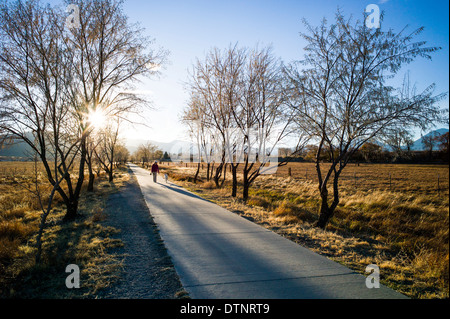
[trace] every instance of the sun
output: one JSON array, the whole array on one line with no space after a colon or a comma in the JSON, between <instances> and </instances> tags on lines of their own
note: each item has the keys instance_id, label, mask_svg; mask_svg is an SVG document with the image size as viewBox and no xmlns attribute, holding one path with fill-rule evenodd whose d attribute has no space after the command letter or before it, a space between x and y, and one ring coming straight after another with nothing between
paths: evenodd
<instances>
[{"instance_id":1,"label":"sun","mask_svg":"<svg viewBox=\"0 0 450 319\"><path fill-rule=\"evenodd\" d=\"M88 122L89 126L97 130L103 128L106 124L107 120L107 116L102 108L97 108L94 110L90 110L88 114Z\"/></svg>"}]
</instances>

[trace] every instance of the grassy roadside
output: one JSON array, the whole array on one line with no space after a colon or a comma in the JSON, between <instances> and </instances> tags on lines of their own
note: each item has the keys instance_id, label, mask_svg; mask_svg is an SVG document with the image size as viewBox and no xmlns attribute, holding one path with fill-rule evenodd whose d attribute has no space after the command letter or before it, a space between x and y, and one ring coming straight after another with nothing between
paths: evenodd
<instances>
[{"instance_id":1,"label":"grassy roadside","mask_svg":"<svg viewBox=\"0 0 450 319\"><path fill-rule=\"evenodd\" d=\"M378 190L356 190L350 185L344 185L341 190L342 199L335 217L325 232L312 226L318 217L319 198L316 184L287 177L262 176L255 183L250 192L250 198L246 204L239 198L231 198L230 181L227 181L222 189L216 189L211 181L192 184L193 168L170 166L162 166L162 173L167 172L171 180L197 194L319 253L362 273L368 264L376 264L380 267L382 283L412 298L449 298L449 208L448 197L412 192L394 192Z\"/></svg>"},{"instance_id":2,"label":"grassy roadside","mask_svg":"<svg viewBox=\"0 0 450 319\"><path fill-rule=\"evenodd\" d=\"M94 193L83 192L79 208L79 217L73 222L63 222L64 206L61 199L56 198L54 208L49 216L43 237L42 260L40 264L35 264L36 238L41 214L37 200L21 185L30 184L31 175L27 174L31 169L21 171L24 165L33 165L20 162L19 174L3 175L0 182L0 298L44 298L48 299L81 298L93 298L99 290L112 284L120 276L121 264L121 257L110 253L113 248L121 246L122 242L116 239L111 239L119 230L101 224L105 217L103 212L108 195L119 190L129 177L126 168L117 170L114 182L110 183L103 177L97 178ZM67 289L64 281L68 275L65 271L68 264L77 264L80 269L81 289Z\"/></svg>"}]
</instances>

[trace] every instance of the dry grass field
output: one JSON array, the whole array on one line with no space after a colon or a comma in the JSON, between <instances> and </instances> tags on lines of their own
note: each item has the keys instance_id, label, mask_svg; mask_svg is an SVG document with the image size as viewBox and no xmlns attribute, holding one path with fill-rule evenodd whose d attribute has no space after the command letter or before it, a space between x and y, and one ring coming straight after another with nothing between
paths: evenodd
<instances>
[{"instance_id":1,"label":"dry grass field","mask_svg":"<svg viewBox=\"0 0 450 319\"><path fill-rule=\"evenodd\" d=\"M325 231L311 226L317 219L319 201L314 165L310 163L292 163L281 168L276 175L260 176L250 190L250 198L246 204L241 199L241 188L238 189L238 198L231 198L231 173L227 174L227 180L222 189L216 189L213 182L205 180L206 173L203 169L200 174L201 181L193 185L194 167L170 164L162 166L162 173L168 172L169 179L218 204L313 250L362 273L368 264L375 263L381 268L381 282L413 298L449 298L449 209L448 190L449 170L448 165L412 165L352 164L345 169L341 185L341 201L334 217ZM112 276L120 265L118 257L107 253L109 248L120 246L121 242L111 238L118 230L102 226L104 198L111 192L118 190L122 182L129 176L120 170L114 184L109 184L104 177L97 180L95 195L86 194L81 200L80 209L81 217L73 222L63 222L64 209L61 199L56 196L54 209L49 217L43 241L43 261L39 266L34 263L36 234L41 214L38 201L26 188L33 188L34 163L0 162L0 298L7 297L26 298L39 296L45 298L93 297L95 292L113 282ZM83 291L77 291L76 295L64 287L64 266L75 261L82 266L82 274L88 283ZM49 193L44 179L39 185L43 194ZM439 174L439 192L436 186Z\"/></svg>"},{"instance_id":2,"label":"dry grass field","mask_svg":"<svg viewBox=\"0 0 450 319\"><path fill-rule=\"evenodd\" d=\"M419 194L435 195L440 192L443 195L449 195L449 165L413 164L369 164L365 163L357 164L349 163L340 176L340 185L355 191L381 191L404 192ZM314 163L303 162L301 163L288 163L287 165L279 167L274 177L288 177L290 176L296 180L315 183L317 182L316 168ZM188 163L187 167L196 167L196 163ZM323 165L323 171L329 167L329 163ZM179 167L186 167L187 164L182 165L178 164Z\"/></svg>"},{"instance_id":3,"label":"dry grass field","mask_svg":"<svg viewBox=\"0 0 450 319\"><path fill-rule=\"evenodd\" d=\"M382 282L413 298L449 298L449 206L448 193L449 165L351 164L345 169L340 185L341 200L334 217L325 231L316 228L311 225L318 219L319 197L316 181L314 163L292 163L281 168L276 175L260 176L250 190L250 197L247 203L242 202L238 191L238 198L231 198L231 183L228 179L222 189L216 189L213 182L207 182L205 170L200 173L201 181L196 184L192 184L192 177L195 172L192 164L174 165L172 162L170 166L164 165L162 173L167 172L171 179L198 194L230 210L283 235L313 250L362 273L367 265L373 263L380 267ZM290 166L292 176L288 176ZM439 174L439 192L437 184Z\"/></svg>"},{"instance_id":4,"label":"dry grass field","mask_svg":"<svg viewBox=\"0 0 450 319\"><path fill-rule=\"evenodd\" d=\"M111 238L118 231L111 227L105 227L100 223L104 218L103 207L107 195L117 190L129 176L124 172L118 172L115 182L111 184L104 178L97 179L95 194L86 194L80 199L79 216L74 222L63 222L64 206L60 197L55 197L53 209L49 216L43 237L42 260L40 264L35 264L36 244L36 237L42 212L37 198L28 189L35 189L34 176L34 163L24 162L0 162L0 298L88 298L94 296L98 290L111 284L120 268L120 261L118 256L107 253L108 249L121 246L121 241ZM83 289L70 290L65 287L65 267L73 262L80 266L82 279L85 283ZM44 201L47 201L50 190L43 174L38 174L39 185ZM37 167L39 172L43 167Z\"/></svg>"}]
</instances>

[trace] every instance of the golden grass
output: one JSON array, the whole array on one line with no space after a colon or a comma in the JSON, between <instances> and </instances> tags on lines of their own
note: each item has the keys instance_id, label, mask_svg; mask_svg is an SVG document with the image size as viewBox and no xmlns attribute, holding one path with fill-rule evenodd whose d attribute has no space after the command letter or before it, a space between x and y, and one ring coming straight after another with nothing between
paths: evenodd
<instances>
[{"instance_id":1,"label":"golden grass","mask_svg":"<svg viewBox=\"0 0 450 319\"><path fill-rule=\"evenodd\" d=\"M448 189L448 165L397 165L365 164L349 166L340 185L341 200L334 217L325 231L311 226L317 220L320 199L314 175L314 166L310 163L291 163L292 178L287 175L288 167L283 167L276 176L267 175L259 177L250 190L250 197L246 204L241 199L241 186L238 190L238 198L231 198L231 181L227 179L223 189L211 188L209 182L191 183L195 169L171 165L162 167L162 171L168 173L170 178L191 191L313 250L362 273L368 264L375 263L380 267L382 282L412 298L449 298L449 212ZM437 177L439 173L441 192L437 192ZM200 179L205 182L205 171L200 171ZM308 168L308 178L301 176L300 172L306 173ZM354 181L355 171L360 178ZM391 188L388 177L391 172Z\"/></svg>"},{"instance_id":2,"label":"golden grass","mask_svg":"<svg viewBox=\"0 0 450 319\"><path fill-rule=\"evenodd\" d=\"M426 195L431 195L438 194L438 177L439 179L439 188L442 196L448 196L449 192L449 165L427 164L377 164L363 163L359 164L349 163L340 176L340 185L361 191L371 191L378 190L382 191L409 192L420 193ZM316 169L314 163L304 162L299 163L293 162L278 168L276 174L272 177L283 177L287 178L290 170L293 178L300 181L316 183L317 179ZM167 167L193 171L191 170L198 164L194 163L187 163L188 168L175 165L173 163ZM321 164L323 171L331 165L327 163ZM206 165L204 165L203 176L205 176ZM242 165L239 165L238 172L242 169ZM228 170L227 174L231 175Z\"/></svg>"},{"instance_id":3,"label":"golden grass","mask_svg":"<svg viewBox=\"0 0 450 319\"><path fill-rule=\"evenodd\" d=\"M118 231L111 227L105 227L100 223L105 217L103 209L107 195L117 191L129 177L125 171L118 171L114 183L108 183L105 177L96 180L96 193L90 194L85 192L80 200L79 209L79 218L72 222L63 222L65 211L61 199L57 196L47 222L42 241L42 260L40 264L35 264L36 238L42 212L38 200L24 187L33 188L34 163L10 162L0 162L0 298L91 298L101 289L108 286L118 278L121 266L121 257L110 252L112 248L121 246L123 242L112 238ZM81 271L82 289L70 290L65 287L65 267L69 264L77 264ZM48 199L49 188L43 174L40 175L40 183L44 201Z\"/></svg>"}]
</instances>

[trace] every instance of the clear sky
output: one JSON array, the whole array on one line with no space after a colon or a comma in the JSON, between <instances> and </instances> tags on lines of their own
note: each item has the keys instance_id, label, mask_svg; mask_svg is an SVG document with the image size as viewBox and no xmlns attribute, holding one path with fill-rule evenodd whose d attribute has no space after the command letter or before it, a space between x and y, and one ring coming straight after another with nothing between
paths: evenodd
<instances>
[{"instance_id":1,"label":"clear sky","mask_svg":"<svg viewBox=\"0 0 450 319\"><path fill-rule=\"evenodd\" d=\"M163 47L171 52L169 57L170 63L163 72L161 79L146 81L140 89L149 91L156 110L144 114L147 124L152 128L137 127L124 132L127 138L149 139L162 142L169 142L176 139L187 139L185 130L179 122L179 115L186 103L188 96L182 84L187 80L187 72L197 57L203 58L211 47L225 48L231 43L252 47L258 44L265 45L272 44L275 52L285 63L302 59L304 43L298 33L305 31L301 18L305 18L313 25L318 25L323 17L327 17L331 22L338 7L347 15L352 14L355 18L362 19L362 13L367 5L376 3L385 14L382 30L393 28L396 32L408 24L411 31L421 26L426 26L420 38L426 40L428 46L441 46L442 50L435 54L432 61L420 59L401 70L400 78L409 69L412 82L421 90L432 83L436 83L436 93L449 92L449 0L443 0L363 0L277 0L167 0L161 1L145 0L125 0L124 9L132 22L140 22L146 33L155 39L155 45ZM443 107L448 108L448 98L441 103Z\"/></svg>"}]
</instances>

